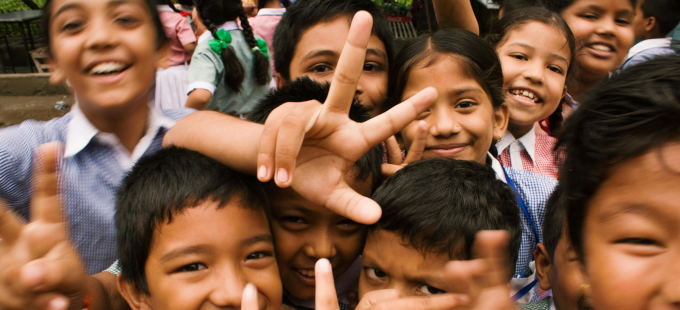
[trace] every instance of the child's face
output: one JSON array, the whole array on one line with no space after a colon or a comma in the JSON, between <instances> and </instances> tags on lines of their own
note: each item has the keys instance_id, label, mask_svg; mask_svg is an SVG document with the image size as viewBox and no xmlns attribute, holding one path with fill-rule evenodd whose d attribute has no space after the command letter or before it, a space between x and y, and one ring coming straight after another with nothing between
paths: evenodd
<instances>
[{"instance_id":1,"label":"child's face","mask_svg":"<svg viewBox=\"0 0 680 310\"><path fill-rule=\"evenodd\" d=\"M128 108L147 104L149 89L155 78L156 66L165 55L165 49L157 49L156 29L147 6L143 0L55 0L52 4L49 29L50 35L50 45L54 67L51 82L58 83L67 80L77 95L81 108L87 113L97 112L120 113Z\"/></svg>"},{"instance_id":2,"label":"child's face","mask_svg":"<svg viewBox=\"0 0 680 310\"><path fill-rule=\"evenodd\" d=\"M207 202L172 218L172 222L163 224L155 231L148 259L145 267L148 286L150 295L144 297L144 304L150 309L185 309L240 308L243 289L247 283L253 283L258 289L258 304L260 309L279 310L281 306L282 290L276 262L274 256L274 246L265 212L245 209L241 204L233 200L218 210L216 202Z\"/></svg>"},{"instance_id":3,"label":"child's face","mask_svg":"<svg viewBox=\"0 0 680 310\"><path fill-rule=\"evenodd\" d=\"M571 55L569 46L563 32L554 26L550 26L540 22L530 22L514 30L510 31L503 43L497 47L497 51L503 69L505 98L510 112L510 123L519 126L531 126L536 122L550 116L555 110L566 93L566 76ZM540 41L531 38L542 38Z\"/></svg>"},{"instance_id":4,"label":"child's face","mask_svg":"<svg viewBox=\"0 0 680 310\"><path fill-rule=\"evenodd\" d=\"M403 297L420 295L441 294L448 280L444 277L445 264L449 261L449 256L430 253L425 256L414 248L406 246L402 238L391 232L378 229L368 235L362 257L362 270L359 283L359 298L372 291L386 289L397 289Z\"/></svg>"},{"instance_id":5,"label":"child's face","mask_svg":"<svg viewBox=\"0 0 680 310\"><path fill-rule=\"evenodd\" d=\"M339 16L326 22L321 22L307 29L302 35L296 47L290 66L290 79L294 80L305 75L318 82L331 82L342 50L345 44L349 31L349 19L345 16ZM356 89L356 94L364 107L365 105L373 116L379 114L386 99L388 76L388 61L384 43L377 36L372 35L369 40L366 53L363 71Z\"/></svg>"},{"instance_id":6,"label":"child's face","mask_svg":"<svg viewBox=\"0 0 680 310\"><path fill-rule=\"evenodd\" d=\"M486 155L494 139L501 139L507 127L508 117L508 108L504 105L497 109L493 108L490 98L478 82L465 74L465 70L461 66L461 61L450 55L438 54L438 60L426 67L423 65L431 62L431 58L425 59L411 68L407 84L402 94L402 101L414 95L427 87L434 87L438 93L437 102L401 131L406 149L409 149L417 134L418 121L422 120L426 122L428 127L425 150L423 154L423 159L438 157L451 158L486 163Z\"/></svg>"},{"instance_id":7,"label":"child's face","mask_svg":"<svg viewBox=\"0 0 680 310\"><path fill-rule=\"evenodd\" d=\"M661 149L654 149L641 156L623 163L612 169L590 201L583 228L583 245L585 270L591 285L595 308L599 310L618 309L636 310L641 309L680 309L680 224L680 163L680 143L667 143Z\"/></svg>"},{"instance_id":8,"label":"child's face","mask_svg":"<svg viewBox=\"0 0 680 310\"><path fill-rule=\"evenodd\" d=\"M315 291L314 265L319 258L327 258L331 264L336 278L345 272L359 255L365 239L365 226L338 215L323 206L313 204L289 188L282 189L271 185L269 189L273 217L272 228L275 237L276 257L280 270L281 280L286 291L297 298L305 300L314 298ZM360 194L370 197L371 191L371 181L361 182L347 176L346 180L350 186Z\"/></svg>"},{"instance_id":9,"label":"child's face","mask_svg":"<svg viewBox=\"0 0 680 310\"><path fill-rule=\"evenodd\" d=\"M641 8L641 7L645 0L638 0L636 4L635 13L632 24L634 32L635 39L642 40L646 38L647 34L647 28L646 30L647 21Z\"/></svg>"},{"instance_id":10,"label":"child's face","mask_svg":"<svg viewBox=\"0 0 680 310\"><path fill-rule=\"evenodd\" d=\"M595 79L602 79L621 65L634 41L633 29L631 23L633 21L634 9L631 4L630 0L576 0L573 4L565 9L561 15L571 28L578 43L576 57L581 76L591 77Z\"/></svg>"}]
</instances>

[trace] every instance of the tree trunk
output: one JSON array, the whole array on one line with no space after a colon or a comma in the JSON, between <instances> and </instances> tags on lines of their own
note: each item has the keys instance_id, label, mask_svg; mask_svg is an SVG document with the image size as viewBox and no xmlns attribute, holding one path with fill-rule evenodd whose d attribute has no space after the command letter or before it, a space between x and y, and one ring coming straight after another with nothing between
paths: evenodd
<instances>
[{"instance_id":1,"label":"tree trunk","mask_svg":"<svg viewBox=\"0 0 680 310\"><path fill-rule=\"evenodd\" d=\"M22 0L29 8L33 10L36 10L41 9L31 0Z\"/></svg>"}]
</instances>

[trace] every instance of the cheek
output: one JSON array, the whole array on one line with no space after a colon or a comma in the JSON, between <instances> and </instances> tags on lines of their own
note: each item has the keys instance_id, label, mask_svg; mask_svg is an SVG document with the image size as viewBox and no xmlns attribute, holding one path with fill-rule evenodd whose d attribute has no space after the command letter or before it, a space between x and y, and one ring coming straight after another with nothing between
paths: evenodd
<instances>
[{"instance_id":1,"label":"cheek","mask_svg":"<svg viewBox=\"0 0 680 310\"><path fill-rule=\"evenodd\" d=\"M294 258L297 253L302 251L303 243L302 245L301 238L297 238L296 234L287 231L281 228L277 228L277 225L273 225L273 231L275 243L275 253L277 263L281 266L285 266Z\"/></svg>"},{"instance_id":2,"label":"cheek","mask_svg":"<svg viewBox=\"0 0 680 310\"><path fill-rule=\"evenodd\" d=\"M351 264L354 260L354 258L358 257L361 252L363 246L365 241L364 233L362 231L346 237L334 240L336 247L338 251L338 255L346 259L348 264Z\"/></svg>"},{"instance_id":3,"label":"cheek","mask_svg":"<svg viewBox=\"0 0 680 310\"><path fill-rule=\"evenodd\" d=\"M268 305L267 309L280 309L280 307L282 296L282 286L279 274L275 264L264 270L257 270L257 275L247 280L255 285L260 293L260 304L264 303L264 299L268 300Z\"/></svg>"}]
</instances>

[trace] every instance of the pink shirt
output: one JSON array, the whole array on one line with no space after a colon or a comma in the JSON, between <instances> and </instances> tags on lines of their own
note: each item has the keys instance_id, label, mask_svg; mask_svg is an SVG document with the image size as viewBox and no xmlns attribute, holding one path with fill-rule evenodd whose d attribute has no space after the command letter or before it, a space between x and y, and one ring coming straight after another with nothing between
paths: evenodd
<instances>
[{"instance_id":1,"label":"pink shirt","mask_svg":"<svg viewBox=\"0 0 680 310\"><path fill-rule=\"evenodd\" d=\"M274 66L273 53L273 38L275 30L285 11L285 7L281 9L261 9L256 17L250 18L248 20L252 28L254 33L262 37L267 42L269 50L272 73L275 77L276 73Z\"/></svg>"},{"instance_id":2,"label":"pink shirt","mask_svg":"<svg viewBox=\"0 0 680 310\"><path fill-rule=\"evenodd\" d=\"M192 55L184 50L183 46L197 41L196 37L190 25L184 17L180 14L175 12L166 5L159 5L157 8L159 12L159 16L166 35L170 41L171 54L168 59L169 65L172 66L178 65L186 62L190 60Z\"/></svg>"}]
</instances>

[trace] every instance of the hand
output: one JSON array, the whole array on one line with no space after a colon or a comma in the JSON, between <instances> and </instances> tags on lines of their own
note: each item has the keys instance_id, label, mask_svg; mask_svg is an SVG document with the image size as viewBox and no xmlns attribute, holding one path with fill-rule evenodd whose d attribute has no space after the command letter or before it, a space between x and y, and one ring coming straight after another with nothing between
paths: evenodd
<instances>
[{"instance_id":1,"label":"hand","mask_svg":"<svg viewBox=\"0 0 680 310\"><path fill-rule=\"evenodd\" d=\"M382 178L385 179L389 177L407 165L418 160L422 159L422 156L425 149L425 142L427 135L427 124L423 121L419 121L416 130L416 140L411 145L404 161L401 160L401 150L394 136L391 137L386 140L386 145L388 157L388 163L382 165L381 170Z\"/></svg>"},{"instance_id":2,"label":"hand","mask_svg":"<svg viewBox=\"0 0 680 310\"><path fill-rule=\"evenodd\" d=\"M350 188L343 178L353 167L356 161L373 147L402 129L433 103L436 97L436 91L429 87L386 112L363 123L357 123L350 120L348 115L358 82L362 72L366 49L371 32L372 18L367 12L360 11L355 16L350 27L349 34L338 63L326 101L323 105L318 102L312 101L301 103L287 103L272 111L266 122L262 134L258 153L257 176L263 183L274 177L276 184L281 187L291 186L298 194L316 204L323 205L337 213L360 223L369 224L376 222L381 214L380 206L367 197L363 197Z\"/></svg>"},{"instance_id":3,"label":"hand","mask_svg":"<svg viewBox=\"0 0 680 310\"><path fill-rule=\"evenodd\" d=\"M31 203L31 222L24 226L0 201L0 275L0 309L49 309L53 310L72 309L82 309L85 296L87 276L77 254L68 242L65 225L62 221L59 201L56 166L60 145L56 143L44 144L38 149L36 158L40 158L42 162L35 163L33 167L40 167L34 177L36 187Z\"/></svg>"}]
</instances>

